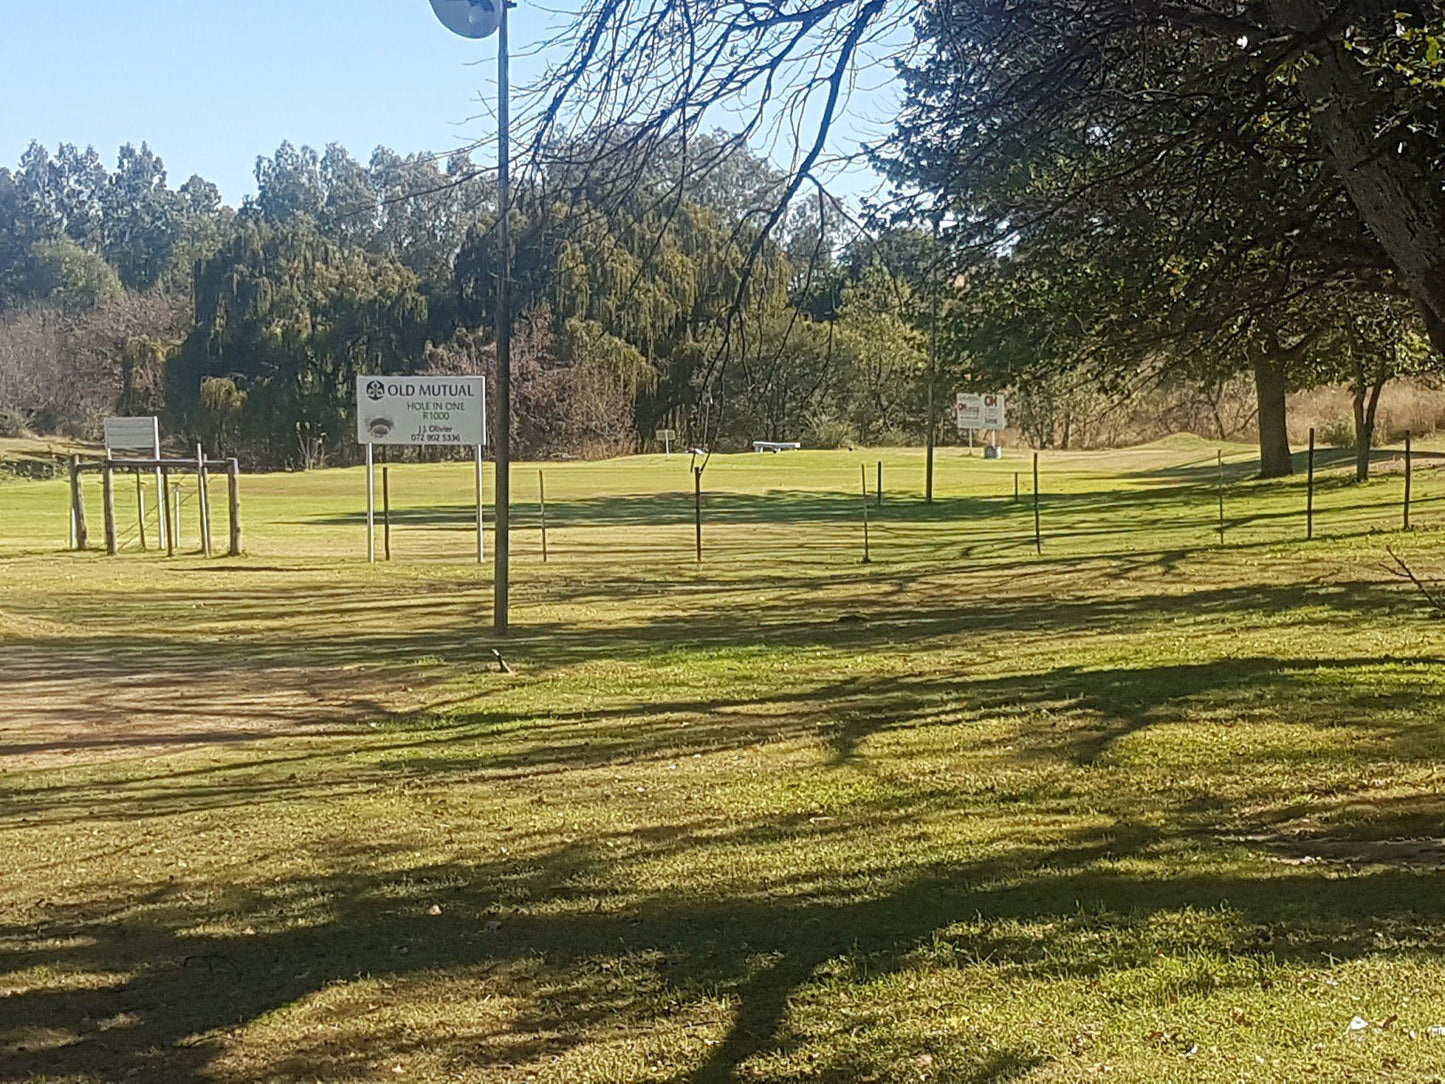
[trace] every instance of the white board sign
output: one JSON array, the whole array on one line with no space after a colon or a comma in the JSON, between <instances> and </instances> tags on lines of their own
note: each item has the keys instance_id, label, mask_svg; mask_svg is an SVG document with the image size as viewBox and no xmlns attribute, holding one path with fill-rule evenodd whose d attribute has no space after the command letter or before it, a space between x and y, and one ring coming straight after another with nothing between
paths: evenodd
<instances>
[{"instance_id":1,"label":"white board sign","mask_svg":"<svg viewBox=\"0 0 1445 1084\"><path fill-rule=\"evenodd\" d=\"M110 417L105 419L105 446L108 452L114 453L118 452L141 453L146 457L159 455L159 424L157 417Z\"/></svg>"},{"instance_id":2,"label":"white board sign","mask_svg":"<svg viewBox=\"0 0 1445 1084\"><path fill-rule=\"evenodd\" d=\"M1005 401L1002 395L994 394L978 394L960 393L957 397L956 413L957 419L957 427L961 430L999 430L1007 428L1007 418Z\"/></svg>"},{"instance_id":3,"label":"white board sign","mask_svg":"<svg viewBox=\"0 0 1445 1084\"><path fill-rule=\"evenodd\" d=\"M1007 418L1004 397L997 394L984 394L983 399L983 423L982 428L990 430L1001 430L1007 428Z\"/></svg>"},{"instance_id":4,"label":"white board sign","mask_svg":"<svg viewBox=\"0 0 1445 1084\"><path fill-rule=\"evenodd\" d=\"M459 376L422 376L408 377L358 376L356 387L358 443L365 445L417 446L424 445L479 446L486 444L486 391L484 378Z\"/></svg>"}]
</instances>

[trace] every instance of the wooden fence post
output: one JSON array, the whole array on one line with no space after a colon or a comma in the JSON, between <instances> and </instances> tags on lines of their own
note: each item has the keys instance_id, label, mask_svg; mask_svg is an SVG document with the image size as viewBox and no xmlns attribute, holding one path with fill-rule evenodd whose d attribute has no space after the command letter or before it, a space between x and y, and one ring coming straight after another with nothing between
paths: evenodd
<instances>
[{"instance_id":1,"label":"wooden fence post","mask_svg":"<svg viewBox=\"0 0 1445 1084\"><path fill-rule=\"evenodd\" d=\"M883 504L883 465L882 461L877 461L877 472L876 501L877 507L881 508Z\"/></svg>"},{"instance_id":2,"label":"wooden fence post","mask_svg":"<svg viewBox=\"0 0 1445 1084\"><path fill-rule=\"evenodd\" d=\"M242 531L239 464L238 459L232 458L227 461L229 528L229 557L240 557L243 552L243 536Z\"/></svg>"},{"instance_id":3,"label":"wooden fence post","mask_svg":"<svg viewBox=\"0 0 1445 1084\"><path fill-rule=\"evenodd\" d=\"M201 551L208 559L212 554L210 512L209 504L208 485L203 448L199 443L196 447L197 463L197 475L201 545Z\"/></svg>"},{"instance_id":4,"label":"wooden fence post","mask_svg":"<svg viewBox=\"0 0 1445 1084\"><path fill-rule=\"evenodd\" d=\"M82 476L79 464L79 456L72 455L70 462L71 500L71 513L74 536L74 546L77 551L85 551L88 547L88 532L82 484Z\"/></svg>"},{"instance_id":5,"label":"wooden fence post","mask_svg":"<svg viewBox=\"0 0 1445 1084\"><path fill-rule=\"evenodd\" d=\"M175 483L172 487L172 505L174 517L172 528L172 535L175 540L175 546L180 547L181 525L182 488L180 483Z\"/></svg>"},{"instance_id":6,"label":"wooden fence post","mask_svg":"<svg viewBox=\"0 0 1445 1084\"><path fill-rule=\"evenodd\" d=\"M103 482L103 514L106 551L109 556L118 555L118 534L117 530L113 467L111 465L109 455L102 468Z\"/></svg>"},{"instance_id":7,"label":"wooden fence post","mask_svg":"<svg viewBox=\"0 0 1445 1084\"><path fill-rule=\"evenodd\" d=\"M1019 503L1020 499L1020 472L1016 471L1014 473L1014 490L1013 499L1015 503Z\"/></svg>"},{"instance_id":8,"label":"wooden fence post","mask_svg":"<svg viewBox=\"0 0 1445 1084\"><path fill-rule=\"evenodd\" d=\"M1314 536L1314 485L1315 463L1315 430L1312 426L1309 431L1309 440L1307 464L1307 540L1312 540Z\"/></svg>"}]
</instances>

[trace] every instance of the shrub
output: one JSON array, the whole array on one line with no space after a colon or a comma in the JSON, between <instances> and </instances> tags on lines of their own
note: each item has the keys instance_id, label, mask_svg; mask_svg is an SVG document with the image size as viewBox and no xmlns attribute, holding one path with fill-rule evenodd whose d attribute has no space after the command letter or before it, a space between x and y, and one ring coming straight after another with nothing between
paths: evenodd
<instances>
[{"instance_id":1,"label":"shrub","mask_svg":"<svg viewBox=\"0 0 1445 1084\"><path fill-rule=\"evenodd\" d=\"M21 437L29 435L29 429L25 415L21 412L12 408L0 407L0 438L10 438Z\"/></svg>"},{"instance_id":2,"label":"shrub","mask_svg":"<svg viewBox=\"0 0 1445 1084\"><path fill-rule=\"evenodd\" d=\"M850 422L836 419L824 419L814 422L810 427L806 441L809 446L821 449L834 449L855 446L858 439L856 430Z\"/></svg>"},{"instance_id":3,"label":"shrub","mask_svg":"<svg viewBox=\"0 0 1445 1084\"><path fill-rule=\"evenodd\" d=\"M1317 430L1318 442L1324 446L1342 448L1354 448L1356 439L1353 419L1337 417L1321 424Z\"/></svg>"}]
</instances>

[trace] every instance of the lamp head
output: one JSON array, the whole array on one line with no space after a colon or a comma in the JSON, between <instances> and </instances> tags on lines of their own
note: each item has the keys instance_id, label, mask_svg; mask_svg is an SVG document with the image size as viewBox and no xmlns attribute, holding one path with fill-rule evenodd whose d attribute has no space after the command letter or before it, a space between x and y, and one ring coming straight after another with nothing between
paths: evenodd
<instances>
[{"instance_id":1,"label":"lamp head","mask_svg":"<svg viewBox=\"0 0 1445 1084\"><path fill-rule=\"evenodd\" d=\"M461 36L476 39L485 38L496 32L501 22L505 0L430 0L434 12L440 21L451 31Z\"/></svg>"}]
</instances>

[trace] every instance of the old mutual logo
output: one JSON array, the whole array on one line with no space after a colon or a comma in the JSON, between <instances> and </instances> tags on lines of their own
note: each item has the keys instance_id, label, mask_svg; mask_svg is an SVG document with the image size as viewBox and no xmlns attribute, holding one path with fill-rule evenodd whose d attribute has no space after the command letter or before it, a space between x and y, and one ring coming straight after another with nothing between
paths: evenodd
<instances>
[{"instance_id":1,"label":"old mutual logo","mask_svg":"<svg viewBox=\"0 0 1445 1084\"><path fill-rule=\"evenodd\" d=\"M385 396L385 388L383 383L378 380L373 380L366 385L366 393L369 399L373 401L379 401Z\"/></svg>"}]
</instances>

